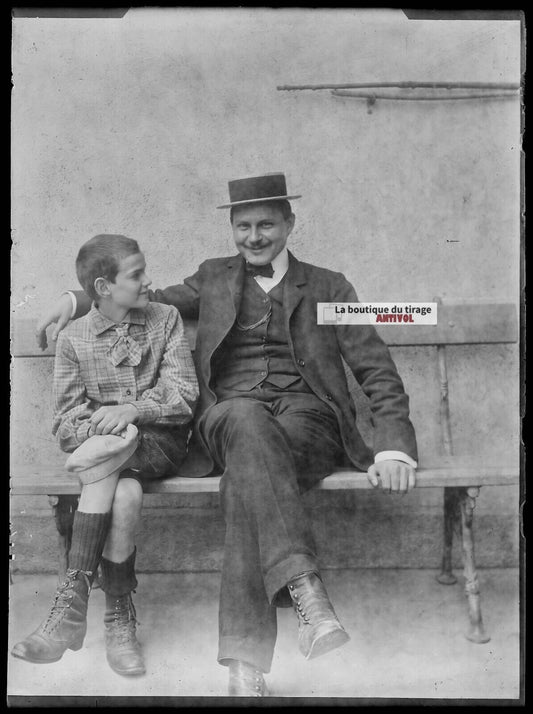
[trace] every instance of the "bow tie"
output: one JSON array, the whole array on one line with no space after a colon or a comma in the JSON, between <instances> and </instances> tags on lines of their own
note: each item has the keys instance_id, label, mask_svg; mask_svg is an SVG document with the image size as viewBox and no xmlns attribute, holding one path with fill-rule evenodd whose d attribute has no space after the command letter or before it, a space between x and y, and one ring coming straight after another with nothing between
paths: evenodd
<instances>
[{"instance_id":1,"label":"bow tie","mask_svg":"<svg viewBox=\"0 0 533 714\"><path fill-rule=\"evenodd\" d=\"M128 335L129 324L124 325L117 325L115 329L118 336L116 340L109 349L108 356L113 365L116 366L123 363L129 366L135 366L139 364L142 358L142 350L139 344L132 337Z\"/></svg>"},{"instance_id":2,"label":"bow tie","mask_svg":"<svg viewBox=\"0 0 533 714\"><path fill-rule=\"evenodd\" d=\"M252 277L259 276L269 277L269 278L273 277L274 272L271 263L266 264L257 266L246 263L246 274Z\"/></svg>"}]
</instances>

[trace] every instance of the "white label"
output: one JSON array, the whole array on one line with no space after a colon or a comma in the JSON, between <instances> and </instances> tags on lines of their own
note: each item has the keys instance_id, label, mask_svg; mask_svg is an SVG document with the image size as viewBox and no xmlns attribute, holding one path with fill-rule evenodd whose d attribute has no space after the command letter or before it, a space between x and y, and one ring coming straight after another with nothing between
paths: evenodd
<instances>
[{"instance_id":1,"label":"white label","mask_svg":"<svg viewBox=\"0 0 533 714\"><path fill-rule=\"evenodd\" d=\"M418 302L411 303L407 302L388 303L317 303L317 325L359 325L363 324L382 325L437 325L437 302L426 303Z\"/></svg>"}]
</instances>

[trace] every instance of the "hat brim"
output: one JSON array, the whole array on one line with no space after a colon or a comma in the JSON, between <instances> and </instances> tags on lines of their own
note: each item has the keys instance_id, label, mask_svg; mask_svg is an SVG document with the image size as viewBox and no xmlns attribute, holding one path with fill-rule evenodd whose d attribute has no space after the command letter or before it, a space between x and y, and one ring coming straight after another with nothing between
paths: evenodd
<instances>
[{"instance_id":1,"label":"hat brim","mask_svg":"<svg viewBox=\"0 0 533 714\"><path fill-rule=\"evenodd\" d=\"M134 424L128 424L126 438L116 435L93 435L79 446L75 451L70 454L65 463L66 470L79 478L83 484L89 484L100 480L120 469L135 451L138 445L138 429Z\"/></svg>"},{"instance_id":2,"label":"hat brim","mask_svg":"<svg viewBox=\"0 0 533 714\"><path fill-rule=\"evenodd\" d=\"M297 199L301 197L301 195L294 195L290 196L286 195L282 195L280 196L276 196L252 199L230 203L215 207L218 209L233 208L231 207L251 204L268 202L272 201L289 200Z\"/></svg>"}]
</instances>

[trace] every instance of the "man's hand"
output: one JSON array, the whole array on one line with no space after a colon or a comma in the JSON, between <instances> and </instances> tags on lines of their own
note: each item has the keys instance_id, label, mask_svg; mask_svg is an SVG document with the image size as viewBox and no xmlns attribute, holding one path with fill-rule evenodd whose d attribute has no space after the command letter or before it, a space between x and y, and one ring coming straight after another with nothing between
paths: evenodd
<instances>
[{"instance_id":1,"label":"man's hand","mask_svg":"<svg viewBox=\"0 0 533 714\"><path fill-rule=\"evenodd\" d=\"M56 341L60 331L67 325L71 318L72 312L72 302L69 294L64 294L59 299L54 307L49 312L44 315L38 323L36 329L35 334L38 345L42 351L46 349L48 345L46 332L46 328L53 323L57 323L56 328L52 331L51 340Z\"/></svg>"},{"instance_id":2,"label":"man's hand","mask_svg":"<svg viewBox=\"0 0 533 714\"><path fill-rule=\"evenodd\" d=\"M89 436L111 434L118 435L126 429L127 425L133 423L138 418L139 413L136 407L132 403L118 405L101 407L94 412L90 419L91 426L88 433Z\"/></svg>"},{"instance_id":3,"label":"man's hand","mask_svg":"<svg viewBox=\"0 0 533 714\"><path fill-rule=\"evenodd\" d=\"M395 460L384 460L369 467L367 475L370 482L375 488L381 487L382 490L391 493L405 493L411 490L415 486L416 480L416 473L414 468L407 463Z\"/></svg>"}]
</instances>

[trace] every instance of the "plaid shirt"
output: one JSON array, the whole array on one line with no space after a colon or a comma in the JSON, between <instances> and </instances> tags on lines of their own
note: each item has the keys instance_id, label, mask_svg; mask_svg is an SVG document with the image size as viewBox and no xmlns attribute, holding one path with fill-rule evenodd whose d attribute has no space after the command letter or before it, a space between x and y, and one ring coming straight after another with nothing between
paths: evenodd
<instances>
[{"instance_id":1,"label":"plaid shirt","mask_svg":"<svg viewBox=\"0 0 533 714\"><path fill-rule=\"evenodd\" d=\"M175 307L151 302L144 310L131 309L120 327L101 314L94 304L87 315L70 323L59 335L57 344L53 385L54 403L53 432L57 437L62 451L71 452L88 438L89 418L101 406L129 403L134 404L139 413L137 424L157 424L162 425L185 424L191 420L198 395L198 385L190 348L185 335L181 316ZM125 324L129 325L128 338L135 340L141 351L134 345L141 362L131 367L127 356L118 365L112 355Z\"/></svg>"}]
</instances>

